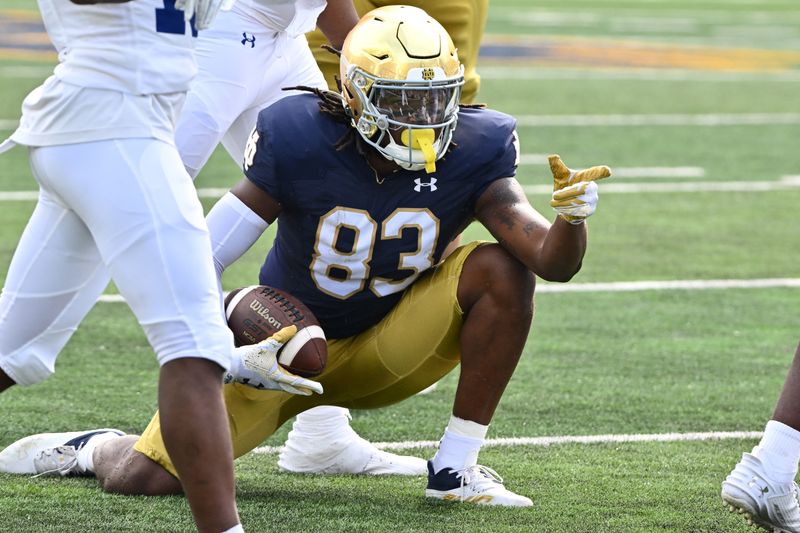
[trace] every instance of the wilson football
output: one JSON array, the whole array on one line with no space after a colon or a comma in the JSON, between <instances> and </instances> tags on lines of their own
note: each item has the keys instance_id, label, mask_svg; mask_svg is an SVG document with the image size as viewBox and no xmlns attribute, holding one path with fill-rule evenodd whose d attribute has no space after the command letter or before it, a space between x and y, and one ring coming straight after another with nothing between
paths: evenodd
<instances>
[{"instance_id":1,"label":"wilson football","mask_svg":"<svg viewBox=\"0 0 800 533\"><path fill-rule=\"evenodd\" d=\"M327 346L325 336L316 318L306 306L296 298L285 292L268 286L249 286L231 291L225 299L225 312L228 324L233 333L236 346L254 344L264 340L284 327L295 325L299 331L278 351L278 363L291 372L304 377L315 377L323 371L327 362Z\"/></svg>"}]
</instances>

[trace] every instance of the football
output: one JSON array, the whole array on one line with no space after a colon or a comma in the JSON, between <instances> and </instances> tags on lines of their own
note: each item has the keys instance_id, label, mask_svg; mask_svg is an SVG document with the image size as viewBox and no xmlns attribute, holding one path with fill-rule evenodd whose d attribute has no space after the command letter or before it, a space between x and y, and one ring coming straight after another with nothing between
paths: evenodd
<instances>
[{"instance_id":1,"label":"football","mask_svg":"<svg viewBox=\"0 0 800 533\"><path fill-rule=\"evenodd\" d=\"M263 341L284 327L295 325L298 331L278 352L278 363L291 372L307 378L319 375L324 369L327 362L327 345L325 335L316 318L306 306L296 298L285 292L269 286L249 286L231 291L225 299L225 313L228 324L233 333L236 346L253 344Z\"/></svg>"}]
</instances>

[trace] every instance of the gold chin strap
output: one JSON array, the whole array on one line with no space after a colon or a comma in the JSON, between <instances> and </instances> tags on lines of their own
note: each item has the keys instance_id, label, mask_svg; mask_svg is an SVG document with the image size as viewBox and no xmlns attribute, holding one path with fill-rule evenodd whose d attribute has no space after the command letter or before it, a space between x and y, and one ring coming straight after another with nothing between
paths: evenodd
<instances>
[{"instance_id":1,"label":"gold chin strap","mask_svg":"<svg viewBox=\"0 0 800 533\"><path fill-rule=\"evenodd\" d=\"M425 169L427 173L431 173L435 172L436 166L435 167L436 155L433 146L435 135L433 129L418 129L412 130L406 129L401 132L401 142L410 148L421 150L425 159Z\"/></svg>"}]
</instances>

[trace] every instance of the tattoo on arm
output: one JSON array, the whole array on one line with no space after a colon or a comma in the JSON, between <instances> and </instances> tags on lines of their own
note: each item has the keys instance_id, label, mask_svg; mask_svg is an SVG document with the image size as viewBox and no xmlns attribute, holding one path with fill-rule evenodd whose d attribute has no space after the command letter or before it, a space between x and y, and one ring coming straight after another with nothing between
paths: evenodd
<instances>
[{"instance_id":1,"label":"tattoo on arm","mask_svg":"<svg viewBox=\"0 0 800 533\"><path fill-rule=\"evenodd\" d=\"M523 227L523 231L524 231L527 237L531 237L533 232L536 227L535 223L529 222Z\"/></svg>"},{"instance_id":2,"label":"tattoo on arm","mask_svg":"<svg viewBox=\"0 0 800 533\"><path fill-rule=\"evenodd\" d=\"M516 216L514 206L519 200L518 196L514 190L506 184L497 182L497 184L491 187L491 201L494 208L492 214L497 220L509 229L513 229L516 224Z\"/></svg>"}]
</instances>

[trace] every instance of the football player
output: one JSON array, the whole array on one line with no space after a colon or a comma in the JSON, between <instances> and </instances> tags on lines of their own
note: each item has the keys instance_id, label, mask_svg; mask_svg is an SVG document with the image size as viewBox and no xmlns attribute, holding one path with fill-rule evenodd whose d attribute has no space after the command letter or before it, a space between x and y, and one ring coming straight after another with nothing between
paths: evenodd
<instances>
[{"instance_id":1,"label":"football player","mask_svg":"<svg viewBox=\"0 0 800 533\"><path fill-rule=\"evenodd\" d=\"M248 242L228 239L233 227L279 225L275 241L262 267L259 280L297 296L315 313L328 337L328 365L316 382L297 383L308 395L257 389L259 379L271 381L259 368L273 368L276 344L265 342L260 351L263 362L234 361L224 393L232 428L234 453L238 457L257 446L292 416L321 404L370 409L398 402L429 386L460 364L460 373L452 413L435 455L428 463L427 497L484 505L531 506L531 499L506 489L498 475L477 461L489 424L525 345L532 320L535 278L566 282L579 271L586 248L586 218L594 212L598 198L596 180L611 175L607 166L572 172L557 155L550 158L555 187L551 202L558 215L552 224L531 206L515 177L520 148L512 117L483 108L458 107L464 76L454 45L444 28L418 8L391 5L366 14L346 39L341 56L342 94L320 91L285 98L261 112L245 152L245 177L215 205L207 217L219 263L224 268L253 245L261 232L253 231ZM164 443L158 412L140 437L102 433L104 440L90 452L76 451L83 465L69 472L95 473L106 490L129 494L163 494L181 491L178 474ZM37 459L64 452L45 437L36 436L17 442L0 454L0 466L13 464L18 472L38 472ZM449 242L476 218L495 236L497 243L471 242L438 262ZM14 452L25 446L27 459Z\"/></svg>"},{"instance_id":2,"label":"football player","mask_svg":"<svg viewBox=\"0 0 800 533\"><path fill-rule=\"evenodd\" d=\"M28 147L30 167L40 187L39 199L14 254L0 299L0 392L16 384L29 387L51 376L58 354L103 291L111 276L145 331L160 364L159 405L164 418L164 437L200 531L242 531L235 502L232 450L221 390L223 370L229 368L233 339L219 312L219 300L208 233L200 202L174 146L174 121L196 69L192 34L210 24L220 6L220 0L182 0L170 3L159 0L39 0L38 5L49 36L60 55L54 74L25 98L20 125L0 151L19 145Z\"/></svg>"},{"instance_id":3,"label":"football player","mask_svg":"<svg viewBox=\"0 0 800 533\"><path fill-rule=\"evenodd\" d=\"M343 408L324 406L306 411L297 416L292 429L279 457L278 464L281 469L298 473L312 473L317 474L351 472L346 466L350 461L347 456L368 448L363 444L359 447L338 445L356 437L349 425L349 411ZM488 13L488 0L440 0L436 2L424 2L417 0L398 2L383 0L353 0L357 14L362 15L376 8L400 3L426 9L429 15L443 25L453 40L464 69L465 82L462 88L460 98L462 103L473 103L479 90L480 80L476 68L478 53ZM326 36L324 32L316 30L307 35L309 45L329 87L333 89L338 89L337 79L340 65L338 56L324 47ZM444 259L461 242L458 235L442 255ZM431 392L436 387L436 382L419 393L424 394ZM411 467L414 463L410 459L401 459ZM383 463L400 464L398 460L387 460ZM418 462L419 467L424 472L424 462ZM382 457L376 452L371 452L374 457ZM413 472L412 468L407 468L409 473Z\"/></svg>"},{"instance_id":4,"label":"football player","mask_svg":"<svg viewBox=\"0 0 800 533\"><path fill-rule=\"evenodd\" d=\"M276 2L272 0L238 0L229 11L220 13L210 29L200 33L196 46L198 73L192 84L177 124L176 144L187 171L193 178L197 176L220 142L239 167L248 138L256 123L258 112L279 99L298 92L284 89L300 85L326 89L327 85L313 58L304 34L318 25L321 30L320 35L336 49L340 49L347 34L358 20L351 0L323 0ZM301 473L391 474L410 475L425 474L425 460L381 451L358 435L349 425L350 412L340 407L327 407L308 412L299 417L279 461L280 469Z\"/></svg>"},{"instance_id":5,"label":"football player","mask_svg":"<svg viewBox=\"0 0 800 533\"><path fill-rule=\"evenodd\" d=\"M771 419L767 423L760 441L749 453L743 453L742 458L722 484L721 497L732 512L743 513L749 522L769 531L800 533L800 492L795 481L800 460L800 376L800 346L798 346L788 375Z\"/></svg>"}]
</instances>

